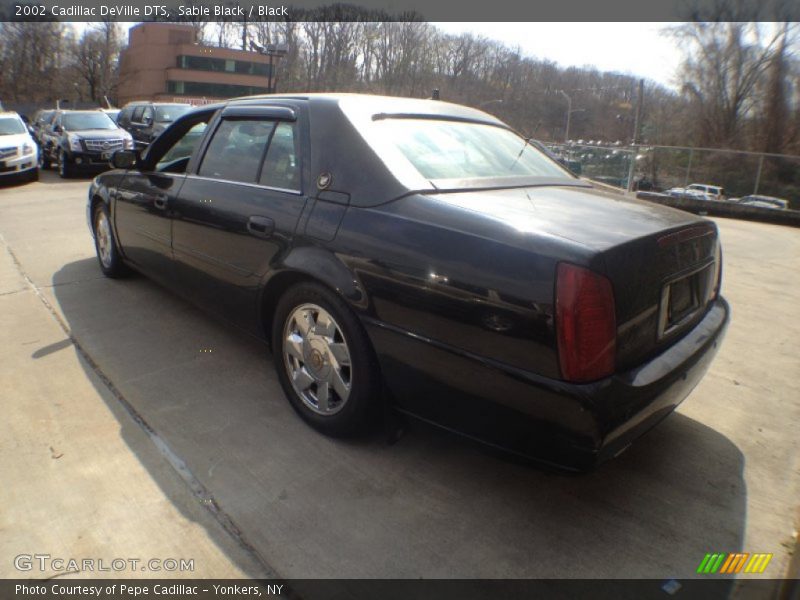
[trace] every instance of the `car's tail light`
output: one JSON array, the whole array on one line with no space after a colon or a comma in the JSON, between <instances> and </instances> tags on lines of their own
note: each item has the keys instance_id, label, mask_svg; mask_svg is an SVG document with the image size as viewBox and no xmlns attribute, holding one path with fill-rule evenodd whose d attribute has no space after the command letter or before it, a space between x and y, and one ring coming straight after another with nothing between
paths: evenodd
<instances>
[{"instance_id":1,"label":"car's tail light","mask_svg":"<svg viewBox=\"0 0 800 600\"><path fill-rule=\"evenodd\" d=\"M587 269L567 263L560 263L557 270L556 291L556 331L561 373L564 379L576 382L585 382L600 379L613 373L615 364L616 326L614 297L611 282L606 278Z\"/></svg>"}]
</instances>

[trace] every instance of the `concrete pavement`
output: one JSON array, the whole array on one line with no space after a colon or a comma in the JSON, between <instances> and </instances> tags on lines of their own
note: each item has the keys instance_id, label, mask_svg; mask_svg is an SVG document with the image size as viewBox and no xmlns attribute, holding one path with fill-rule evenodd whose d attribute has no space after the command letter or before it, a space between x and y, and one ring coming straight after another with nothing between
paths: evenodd
<instances>
[{"instance_id":1,"label":"concrete pavement","mask_svg":"<svg viewBox=\"0 0 800 600\"><path fill-rule=\"evenodd\" d=\"M800 400L797 308L800 304L800 230L719 219L725 251L724 292L733 307L733 324L710 373L677 412L621 456L590 474L577 476L541 472L417 423L395 446L387 446L380 435L354 441L330 440L305 427L285 401L265 350L142 277L112 282L100 276L83 214L87 181L61 182L47 172L38 184L0 189L1 282L3 363L0 390L14 407L9 422L0 422L0 442L15 452L0 452L0 470L16 485L0 489L0 501L6 508L0 545L4 557L32 548L56 554L94 519L104 520L103 531L127 534L94 536L71 548L91 555L190 554L204 577L272 570L282 577L691 577L705 552L775 552L766 576L779 577L788 568L800 490ZM131 413L150 426L174 456L165 458ZM223 518L204 510L192 481L220 508ZM126 519L144 506L147 517L125 529ZM92 488L69 485L85 472L92 475ZM194 534L191 543L180 543L174 528ZM131 503L119 503L118 489L138 499ZM42 500L46 495L64 496L61 506ZM15 575L6 560L0 566L2 576ZM189 476L176 474L174 464L185 465ZM79 346L78 352L61 327L59 320ZM161 534L175 545L157 545ZM51 472L67 468L59 479Z\"/></svg>"}]
</instances>

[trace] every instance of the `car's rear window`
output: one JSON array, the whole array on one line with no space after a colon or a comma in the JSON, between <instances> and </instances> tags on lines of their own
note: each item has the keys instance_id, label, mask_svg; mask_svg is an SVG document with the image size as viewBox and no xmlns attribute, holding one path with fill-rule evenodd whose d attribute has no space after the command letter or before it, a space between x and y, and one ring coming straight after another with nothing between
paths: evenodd
<instances>
[{"instance_id":1,"label":"car's rear window","mask_svg":"<svg viewBox=\"0 0 800 600\"><path fill-rule=\"evenodd\" d=\"M429 180L522 177L569 178L569 174L555 162L521 137L509 130L500 127L478 123L429 119L387 118L375 124L422 176Z\"/></svg>"}]
</instances>

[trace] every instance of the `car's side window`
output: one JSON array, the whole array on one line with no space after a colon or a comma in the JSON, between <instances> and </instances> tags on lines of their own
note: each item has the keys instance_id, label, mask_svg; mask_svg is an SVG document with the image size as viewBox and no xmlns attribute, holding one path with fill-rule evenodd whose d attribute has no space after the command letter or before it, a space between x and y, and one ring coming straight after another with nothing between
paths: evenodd
<instances>
[{"instance_id":1,"label":"car's side window","mask_svg":"<svg viewBox=\"0 0 800 600\"><path fill-rule=\"evenodd\" d=\"M156 170L160 171L177 172L184 172L190 158L202 137L207 126L207 122L200 122L193 126L170 147L158 161L156 165Z\"/></svg>"},{"instance_id":2,"label":"car's side window","mask_svg":"<svg viewBox=\"0 0 800 600\"><path fill-rule=\"evenodd\" d=\"M149 105L145 107L141 117L141 122L145 123L152 122L154 116L154 112L153 107Z\"/></svg>"},{"instance_id":3,"label":"car's side window","mask_svg":"<svg viewBox=\"0 0 800 600\"><path fill-rule=\"evenodd\" d=\"M144 110L145 106L139 106L134 109L131 119L132 122L141 123Z\"/></svg>"},{"instance_id":4,"label":"car's side window","mask_svg":"<svg viewBox=\"0 0 800 600\"><path fill-rule=\"evenodd\" d=\"M297 148L298 148L296 127L294 123L286 122L279 122L271 139L265 160L260 174L259 183L266 186L296 191L300 191L300 167Z\"/></svg>"},{"instance_id":5,"label":"car's side window","mask_svg":"<svg viewBox=\"0 0 800 600\"><path fill-rule=\"evenodd\" d=\"M223 119L217 128L209 144L198 172L200 176L247 183L256 183L262 158L275 123L271 121L256 119Z\"/></svg>"}]
</instances>

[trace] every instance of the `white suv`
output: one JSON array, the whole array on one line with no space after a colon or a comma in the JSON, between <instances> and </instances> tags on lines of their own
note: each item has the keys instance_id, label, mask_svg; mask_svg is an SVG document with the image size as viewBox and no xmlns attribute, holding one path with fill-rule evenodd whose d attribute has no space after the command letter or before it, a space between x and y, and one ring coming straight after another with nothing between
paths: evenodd
<instances>
[{"instance_id":1,"label":"white suv","mask_svg":"<svg viewBox=\"0 0 800 600\"><path fill-rule=\"evenodd\" d=\"M709 196L714 200L724 200L726 196L723 188L719 186L693 183L686 188L687 195L704 195Z\"/></svg>"},{"instance_id":2,"label":"white suv","mask_svg":"<svg viewBox=\"0 0 800 600\"><path fill-rule=\"evenodd\" d=\"M31 136L24 122L16 112L0 112L0 180L8 176L21 175L32 181L37 180L39 172L38 163L38 146Z\"/></svg>"}]
</instances>

